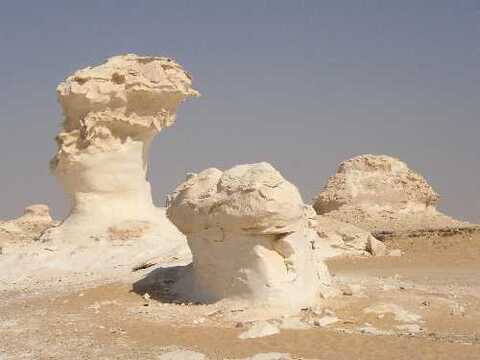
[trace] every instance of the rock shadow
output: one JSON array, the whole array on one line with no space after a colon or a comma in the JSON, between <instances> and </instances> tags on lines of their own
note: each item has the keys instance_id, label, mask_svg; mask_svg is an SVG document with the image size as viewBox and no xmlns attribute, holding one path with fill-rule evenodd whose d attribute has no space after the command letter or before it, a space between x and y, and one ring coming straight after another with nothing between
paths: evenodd
<instances>
[{"instance_id":1,"label":"rock shadow","mask_svg":"<svg viewBox=\"0 0 480 360\"><path fill-rule=\"evenodd\" d=\"M132 291L142 296L143 297L147 292L151 299L165 303L178 303L189 302L188 295L190 293L189 289L191 289L191 276L193 268L192 263L186 265L166 267L160 267L155 269L149 273L143 278L137 281L132 284Z\"/></svg>"}]
</instances>

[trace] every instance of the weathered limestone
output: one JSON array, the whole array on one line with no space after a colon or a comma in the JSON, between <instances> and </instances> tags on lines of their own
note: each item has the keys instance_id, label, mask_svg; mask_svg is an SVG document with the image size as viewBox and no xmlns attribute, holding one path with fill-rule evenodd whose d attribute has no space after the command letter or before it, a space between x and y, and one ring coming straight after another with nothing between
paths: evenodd
<instances>
[{"instance_id":1,"label":"weathered limestone","mask_svg":"<svg viewBox=\"0 0 480 360\"><path fill-rule=\"evenodd\" d=\"M27 241L32 241L39 237L43 231L54 225L54 221L51 217L48 205L36 204L25 208L24 213L21 217L3 222L0 222L0 243L14 243L18 244Z\"/></svg>"},{"instance_id":2,"label":"weathered limestone","mask_svg":"<svg viewBox=\"0 0 480 360\"><path fill-rule=\"evenodd\" d=\"M366 250L370 253L375 256L383 256L387 255L387 250L386 245L372 236L368 239Z\"/></svg>"},{"instance_id":3,"label":"weathered limestone","mask_svg":"<svg viewBox=\"0 0 480 360\"><path fill-rule=\"evenodd\" d=\"M287 181L267 162L236 166L224 172L211 168L191 177L177 188L170 198L167 214L172 221L186 236L193 255L193 292L200 301L210 302L226 298L246 300L253 303L283 306L295 309L314 304L322 293L326 295L332 287L329 273L323 262L317 260L312 246L318 236L309 225L305 206L296 187Z\"/></svg>"},{"instance_id":4,"label":"weathered limestone","mask_svg":"<svg viewBox=\"0 0 480 360\"><path fill-rule=\"evenodd\" d=\"M351 224L339 221L329 217L320 215L315 215L311 221L318 234L319 240L314 246L320 249L323 254L329 257L342 256L367 256L372 255L376 256L385 255L386 248L384 244L378 240L369 232ZM380 251L383 247L384 251Z\"/></svg>"},{"instance_id":5,"label":"weathered limestone","mask_svg":"<svg viewBox=\"0 0 480 360\"><path fill-rule=\"evenodd\" d=\"M451 218L439 212L435 207L439 199L438 195L422 176L409 169L406 164L397 159L383 155L362 155L341 163L335 175L330 177L324 189L314 200L313 206L318 214L324 215L341 221L350 223L369 231L383 231L406 230L426 228L439 228L453 226L461 226L467 224Z\"/></svg>"},{"instance_id":6,"label":"weathered limestone","mask_svg":"<svg viewBox=\"0 0 480 360\"><path fill-rule=\"evenodd\" d=\"M158 236L163 239L176 238L181 240L182 236L166 218L163 209L156 208L153 204L149 182L146 178L149 147L154 137L164 128L174 124L176 108L187 97L200 95L192 87L190 75L172 59L161 57L138 56L133 54L111 57L104 64L76 71L57 87L59 100L64 114L63 129L57 137L58 151L51 163L51 169L72 199L72 211L60 226L49 231L42 237L44 241L58 239L65 241L82 242L88 239L118 238L123 239L130 234L135 238Z\"/></svg>"}]
</instances>

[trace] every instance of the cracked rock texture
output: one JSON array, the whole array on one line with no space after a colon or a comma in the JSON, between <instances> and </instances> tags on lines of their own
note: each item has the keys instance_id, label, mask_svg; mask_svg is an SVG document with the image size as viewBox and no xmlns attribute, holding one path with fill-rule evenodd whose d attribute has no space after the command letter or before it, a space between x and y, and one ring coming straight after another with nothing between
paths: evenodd
<instances>
[{"instance_id":1,"label":"cracked rock texture","mask_svg":"<svg viewBox=\"0 0 480 360\"><path fill-rule=\"evenodd\" d=\"M325 187L314 200L313 207L318 214L327 216L341 221L350 223L369 231L401 231L428 228L437 228L465 226L469 224L451 218L438 211L435 206L438 202L439 196L422 176L411 170L403 161L384 155L362 155L343 162L339 166L335 175L329 178Z\"/></svg>"},{"instance_id":2,"label":"cracked rock texture","mask_svg":"<svg viewBox=\"0 0 480 360\"><path fill-rule=\"evenodd\" d=\"M51 163L51 169L72 199L72 209L61 225L46 232L41 239L45 241L56 240L80 243L90 239L100 239L157 238L166 246L177 244L185 239L166 218L164 209L156 208L152 201L150 185L146 178L149 148L154 137L163 129L174 123L176 108L187 97L200 95L192 88L191 77L180 65L170 58L128 54L110 58L105 63L76 71L58 86L57 90L64 117L62 129L57 137L58 151Z\"/></svg>"},{"instance_id":3,"label":"cracked rock texture","mask_svg":"<svg viewBox=\"0 0 480 360\"><path fill-rule=\"evenodd\" d=\"M309 225L306 208L296 187L287 181L268 162L236 166L224 172L211 168L191 177L177 188L170 198L167 214L172 221L186 236L193 255L193 292L200 301L209 302L226 298L246 300L253 303L275 305L297 309L314 304L321 294L326 295L333 288L328 270L323 262L317 260L313 245L317 239L317 234Z\"/></svg>"}]
</instances>

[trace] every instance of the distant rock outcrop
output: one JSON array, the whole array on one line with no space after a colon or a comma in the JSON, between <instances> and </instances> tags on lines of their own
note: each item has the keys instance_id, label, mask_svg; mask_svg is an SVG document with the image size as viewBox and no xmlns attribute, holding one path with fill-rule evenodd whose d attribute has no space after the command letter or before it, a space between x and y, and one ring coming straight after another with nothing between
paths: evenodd
<instances>
[{"instance_id":1,"label":"distant rock outcrop","mask_svg":"<svg viewBox=\"0 0 480 360\"><path fill-rule=\"evenodd\" d=\"M287 181L270 165L265 163L236 166L224 172L213 168L191 176L186 182L179 186L170 198L167 214L172 221L187 237L193 256L193 291L200 301L215 301L226 298L241 299L256 303L283 306L296 309L314 304L322 294L327 295L333 288L328 270L323 262L318 260L312 246L317 240L317 234L310 226L305 212L306 208L296 187Z\"/></svg>"},{"instance_id":2,"label":"distant rock outcrop","mask_svg":"<svg viewBox=\"0 0 480 360\"><path fill-rule=\"evenodd\" d=\"M399 160L385 155L362 155L341 163L335 175L330 177L324 189L314 200L313 206L317 213L345 222L352 224L369 231L385 231L412 230L426 228L439 228L468 225L469 224L451 218L438 211L435 207L439 199L438 195L422 176L408 168L406 164Z\"/></svg>"},{"instance_id":3,"label":"distant rock outcrop","mask_svg":"<svg viewBox=\"0 0 480 360\"><path fill-rule=\"evenodd\" d=\"M50 215L50 211L48 205L38 204L37 204L26 207L24 213L21 217L3 222L0 222L0 242L8 242L14 244L22 244L37 239L45 230L54 225L54 221Z\"/></svg>"},{"instance_id":4,"label":"distant rock outcrop","mask_svg":"<svg viewBox=\"0 0 480 360\"><path fill-rule=\"evenodd\" d=\"M129 54L110 58L103 64L76 71L57 87L58 97L64 113L63 130L57 135L58 151L51 163L51 169L72 199L72 210L61 225L46 232L41 239L45 241L56 240L72 242L82 242L89 239L109 239L124 240L129 238L156 237L169 246L185 239L165 216L164 209L158 209L153 204L150 185L146 178L149 147L154 137L163 129L174 123L176 108L187 97L200 95L192 86L190 75L174 60L162 57L140 56Z\"/></svg>"}]
</instances>

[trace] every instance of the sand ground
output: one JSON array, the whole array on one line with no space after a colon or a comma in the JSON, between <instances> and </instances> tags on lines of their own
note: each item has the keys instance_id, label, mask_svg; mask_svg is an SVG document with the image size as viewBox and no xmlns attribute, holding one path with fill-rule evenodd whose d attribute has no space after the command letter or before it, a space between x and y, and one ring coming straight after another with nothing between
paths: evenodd
<instances>
[{"instance_id":1,"label":"sand ground","mask_svg":"<svg viewBox=\"0 0 480 360\"><path fill-rule=\"evenodd\" d=\"M430 234L412 238L406 235L386 239L388 247L403 249L404 255L400 257L359 258L336 259L329 262L331 271L344 291L343 295L325 301L324 308L340 320L323 328L308 320L316 316L314 310L306 309L297 317L306 324L305 329L282 329L279 334L255 339L241 340L237 336L249 327L248 317L240 315L245 309L227 310L218 304L210 305L176 304L169 302L169 286L175 280L167 276L162 283L150 289L148 283L95 281L80 285L59 283L45 287L18 289L5 289L0 294L0 359L156 359L166 346L176 346L201 352L213 359L240 358L267 352L289 352L294 359L480 359L480 232L444 235ZM407 319L400 319L392 312L367 312L367 308L387 308L393 304L402 309ZM281 325L283 319L270 319L273 324ZM153 271L151 267L138 276L146 276ZM145 291L152 295L151 299L144 299Z\"/></svg>"}]
</instances>

